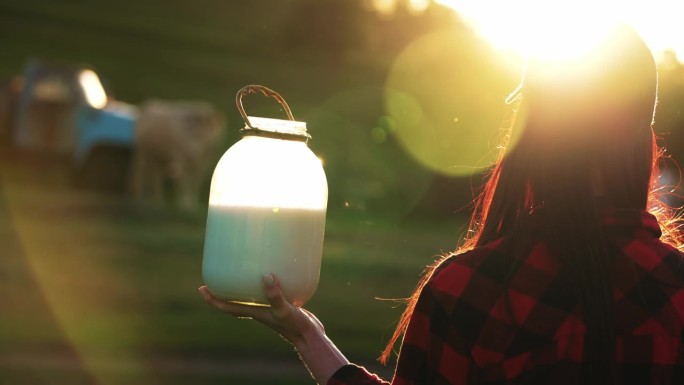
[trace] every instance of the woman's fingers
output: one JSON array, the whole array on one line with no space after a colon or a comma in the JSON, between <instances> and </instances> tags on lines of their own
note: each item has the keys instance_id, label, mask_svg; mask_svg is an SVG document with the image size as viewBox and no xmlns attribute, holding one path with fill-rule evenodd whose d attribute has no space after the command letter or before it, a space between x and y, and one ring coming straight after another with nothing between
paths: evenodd
<instances>
[{"instance_id":1,"label":"woman's fingers","mask_svg":"<svg viewBox=\"0 0 684 385\"><path fill-rule=\"evenodd\" d=\"M282 319L288 316L291 312L297 310L285 298L283 294L278 279L272 274L266 274L262 280L265 294L268 301L271 306L271 311L276 318Z\"/></svg>"},{"instance_id":2,"label":"woman's fingers","mask_svg":"<svg viewBox=\"0 0 684 385\"><path fill-rule=\"evenodd\" d=\"M223 301L217 298L210 292L206 286L200 286L199 291L208 304L225 313L227 313L240 318L254 318L259 316L259 310L264 310L257 307L245 305Z\"/></svg>"},{"instance_id":3,"label":"woman's fingers","mask_svg":"<svg viewBox=\"0 0 684 385\"><path fill-rule=\"evenodd\" d=\"M263 289L270 306L254 306L228 302L215 297L205 285L199 288L201 294L209 305L221 311L239 318L251 318L261 323L275 331L296 346L302 346L303 340L311 333L325 334L323 326L313 314L299 307L294 306L287 301L284 296L277 278L272 274L267 274L262 279Z\"/></svg>"},{"instance_id":4,"label":"woman's fingers","mask_svg":"<svg viewBox=\"0 0 684 385\"><path fill-rule=\"evenodd\" d=\"M246 305L224 301L216 297L210 292L206 286L202 286L198 289L205 301L214 308L239 318L252 318L263 323L272 328L281 328L280 323L291 316L297 309L286 300L281 290L278 280L271 273L263 277L264 290L271 307Z\"/></svg>"},{"instance_id":5,"label":"woman's fingers","mask_svg":"<svg viewBox=\"0 0 684 385\"><path fill-rule=\"evenodd\" d=\"M286 301L283 297L278 280L276 278L273 274L267 274L263 276L262 281L264 287L264 291L267 298L269 302L272 306L283 306Z\"/></svg>"}]
</instances>

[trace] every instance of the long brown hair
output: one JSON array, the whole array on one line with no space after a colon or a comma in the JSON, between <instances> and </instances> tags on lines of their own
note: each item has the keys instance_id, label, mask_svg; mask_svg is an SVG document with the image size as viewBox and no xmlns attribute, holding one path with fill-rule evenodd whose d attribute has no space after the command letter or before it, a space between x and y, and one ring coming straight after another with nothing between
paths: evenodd
<instances>
[{"instance_id":1,"label":"long brown hair","mask_svg":"<svg viewBox=\"0 0 684 385\"><path fill-rule=\"evenodd\" d=\"M657 185L659 166L663 153L659 148L652 128L657 92L657 77L654 59L649 49L631 29L621 26L584 57L550 73L545 72L544 64L531 64L514 103L518 117L510 131L520 130L516 140L504 144L498 160L487 176L481 192L476 199L466 238L452 255L456 255L503 237L513 242L525 242L528 212L542 206L546 223L551 230L550 247L560 260L573 283L568 289L582 309L587 330L585 352L591 370L613 370L615 334L612 317L613 298L610 277L610 261L613 256L602 229L600 218L606 207L647 210L656 216L663 231L662 240L681 249L683 240L677 228L674 212L659 199ZM441 261L429 267L411 297L395 331L379 360L385 363L407 327L420 293ZM516 258L512 255L509 262L511 271L515 268ZM504 141L510 141L510 133Z\"/></svg>"}]
</instances>

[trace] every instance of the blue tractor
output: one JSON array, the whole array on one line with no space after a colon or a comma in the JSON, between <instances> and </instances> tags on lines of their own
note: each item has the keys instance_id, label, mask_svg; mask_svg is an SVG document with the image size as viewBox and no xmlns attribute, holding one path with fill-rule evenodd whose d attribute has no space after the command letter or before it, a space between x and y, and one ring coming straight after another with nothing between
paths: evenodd
<instances>
[{"instance_id":1,"label":"blue tractor","mask_svg":"<svg viewBox=\"0 0 684 385\"><path fill-rule=\"evenodd\" d=\"M135 125L137 110L135 106L111 99L107 94L96 72L89 67L58 64L34 60L27 64L23 73L23 86L19 93L10 136L12 145L22 150L67 158L74 172L75 181L79 186L112 191L123 191L126 185L135 137Z\"/></svg>"}]
</instances>

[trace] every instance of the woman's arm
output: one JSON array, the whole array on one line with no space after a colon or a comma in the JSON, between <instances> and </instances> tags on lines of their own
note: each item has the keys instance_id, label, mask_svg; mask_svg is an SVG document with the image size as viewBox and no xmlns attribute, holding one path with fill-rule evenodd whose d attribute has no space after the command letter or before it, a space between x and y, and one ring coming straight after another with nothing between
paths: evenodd
<instances>
[{"instance_id":1,"label":"woman's arm","mask_svg":"<svg viewBox=\"0 0 684 385\"><path fill-rule=\"evenodd\" d=\"M251 318L258 321L277 332L287 340L295 347L304 363L318 384L325 385L333 374L349 362L326 335L323 326L313 314L301 308L296 307L286 301L283 295L278 281L271 273L263 277L264 291L271 307L261 307L237 304L223 301L213 296L205 286L198 288L207 303L221 311L239 318Z\"/></svg>"}]
</instances>

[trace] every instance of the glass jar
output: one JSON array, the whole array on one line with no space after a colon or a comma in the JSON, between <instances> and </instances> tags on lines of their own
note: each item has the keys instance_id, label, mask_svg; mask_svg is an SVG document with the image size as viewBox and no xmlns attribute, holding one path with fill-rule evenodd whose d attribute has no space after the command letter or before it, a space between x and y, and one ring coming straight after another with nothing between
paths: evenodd
<instances>
[{"instance_id":1,"label":"glass jar","mask_svg":"<svg viewBox=\"0 0 684 385\"><path fill-rule=\"evenodd\" d=\"M211 181L202 270L204 282L213 294L225 300L253 304L267 304L261 284L262 276L271 272L277 276L287 300L299 307L310 299L318 285L321 264L328 191L326 178L321 162L307 146L308 135L305 122L295 121L287 105L280 95L263 86L246 86L237 93L237 105L245 122L242 139L229 148L218 162ZM286 110L289 120L284 120L247 116L242 105L242 95L258 91L275 98Z\"/></svg>"}]
</instances>

